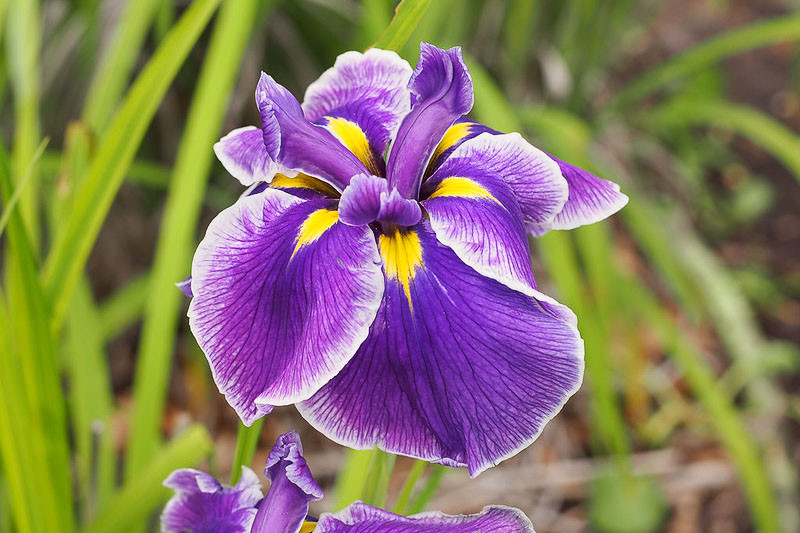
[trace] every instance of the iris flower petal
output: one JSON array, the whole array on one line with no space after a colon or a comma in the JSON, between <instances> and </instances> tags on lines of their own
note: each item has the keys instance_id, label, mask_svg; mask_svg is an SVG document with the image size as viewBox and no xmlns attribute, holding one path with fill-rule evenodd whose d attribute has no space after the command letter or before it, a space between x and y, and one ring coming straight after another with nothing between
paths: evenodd
<instances>
[{"instance_id":1,"label":"iris flower petal","mask_svg":"<svg viewBox=\"0 0 800 533\"><path fill-rule=\"evenodd\" d=\"M629 198L620 191L620 187L615 183L598 177L589 172L579 168L551 155L545 154L556 163L568 185L568 197L562 208L550 222L534 222L528 225L528 230L535 236L539 236L552 229L570 229L598 222L614 214L627 204ZM499 132L481 124L462 119L449 128L436 150L434 157L429 166L429 174L433 172L449 158L459 146L484 133L503 135ZM528 218L531 214L523 204L523 210Z\"/></svg>"},{"instance_id":2,"label":"iris flower petal","mask_svg":"<svg viewBox=\"0 0 800 533\"><path fill-rule=\"evenodd\" d=\"M451 516L440 512L428 512L406 517L375 508L361 502L356 502L336 513L324 514L313 533L382 533L390 531L397 533L535 533L528 518L518 509L500 506L487 506L479 514Z\"/></svg>"},{"instance_id":3,"label":"iris flower petal","mask_svg":"<svg viewBox=\"0 0 800 533\"><path fill-rule=\"evenodd\" d=\"M423 185L421 195L433 229L440 241L451 247L464 262L482 274L531 295L536 286L531 268L529 247L525 230L525 223L551 220L561 208L566 198L566 183L555 164L546 155L532 147L517 134L495 136L486 134L464 142L444 161ZM522 205L536 216L523 217Z\"/></svg>"},{"instance_id":4,"label":"iris flower petal","mask_svg":"<svg viewBox=\"0 0 800 533\"><path fill-rule=\"evenodd\" d=\"M294 430L280 436L269 454L265 468L265 475L271 483L266 496L260 506L253 525L253 533L298 533L307 516L310 501L320 500L324 494L316 482L303 456L303 451L299 436Z\"/></svg>"},{"instance_id":5,"label":"iris flower petal","mask_svg":"<svg viewBox=\"0 0 800 533\"><path fill-rule=\"evenodd\" d=\"M553 300L532 298L480 274L462 262L451 249L439 243L425 220L406 233L382 238L380 245L386 266L387 283L383 302L366 340L343 370L309 399L297 405L302 415L315 427L335 441L360 450L377 446L384 450L453 466L467 466L472 476L522 450L536 438L549 419L556 414L581 383L583 367L583 343L574 324L573 315Z\"/></svg>"},{"instance_id":6,"label":"iris flower petal","mask_svg":"<svg viewBox=\"0 0 800 533\"><path fill-rule=\"evenodd\" d=\"M557 214L552 223L543 225L538 234L542 234L549 229L559 229L566 230L597 222L612 215L624 207L628 201L628 197L621 192L618 184L598 177L587 171L551 156L558 164L562 173L569 185L569 197L563 209Z\"/></svg>"},{"instance_id":7,"label":"iris flower petal","mask_svg":"<svg viewBox=\"0 0 800 533\"><path fill-rule=\"evenodd\" d=\"M305 117L299 103L289 91L270 76L262 72L256 91L256 102L261 116L263 140L268 156L285 168L315 176L335 186L340 190L344 189L352 176L367 171L362 162L323 127L312 124Z\"/></svg>"},{"instance_id":8,"label":"iris flower petal","mask_svg":"<svg viewBox=\"0 0 800 533\"><path fill-rule=\"evenodd\" d=\"M424 172L435 149L448 127L471 109L473 102L473 88L471 78L458 46L447 51L425 43L421 43L419 61L409 83L409 88L412 94L412 108L409 114L403 119L391 148L386 170L388 182L407 198L416 198Z\"/></svg>"},{"instance_id":9,"label":"iris flower petal","mask_svg":"<svg viewBox=\"0 0 800 533\"><path fill-rule=\"evenodd\" d=\"M228 172L245 186L250 186L261 181L270 181L276 172L280 172L280 167L269 157L264 143L262 131L254 126L250 126L233 130L214 145L214 150L218 158Z\"/></svg>"},{"instance_id":10,"label":"iris flower petal","mask_svg":"<svg viewBox=\"0 0 800 533\"><path fill-rule=\"evenodd\" d=\"M209 361L216 384L245 424L250 425L256 419L271 411L273 405L286 405L307 398L343 367L366 337L381 300L384 286L374 237L368 226L354 227L339 223L333 200L304 200L274 189L268 189L258 194L244 197L214 218L193 259L191 288L193 295L189 310L191 329Z\"/></svg>"},{"instance_id":11,"label":"iris flower petal","mask_svg":"<svg viewBox=\"0 0 800 533\"><path fill-rule=\"evenodd\" d=\"M352 51L339 55L334 65L307 88L302 106L306 118L315 123L327 126L345 145L354 148L354 152L364 151L366 142L373 152L370 156L382 161L382 156L389 141L397 130L401 120L410 111L410 95L407 85L412 72L410 65L395 52L378 49L371 49L363 53Z\"/></svg>"},{"instance_id":12,"label":"iris flower petal","mask_svg":"<svg viewBox=\"0 0 800 533\"><path fill-rule=\"evenodd\" d=\"M260 484L255 472L243 466L241 479L235 487L224 487L210 475L198 470L184 469L173 472L164 482L165 486L174 490L176 494L167 504L161 516L161 530L168 533L249 533L256 514L255 506L262 497Z\"/></svg>"}]
</instances>

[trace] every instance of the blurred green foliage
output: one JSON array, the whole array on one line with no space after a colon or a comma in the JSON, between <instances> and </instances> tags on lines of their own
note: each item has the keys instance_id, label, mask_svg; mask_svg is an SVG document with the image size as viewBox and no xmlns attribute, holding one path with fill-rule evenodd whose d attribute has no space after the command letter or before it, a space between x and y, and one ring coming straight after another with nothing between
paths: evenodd
<instances>
[{"instance_id":1,"label":"blurred green foliage","mask_svg":"<svg viewBox=\"0 0 800 533\"><path fill-rule=\"evenodd\" d=\"M193 424L164 444L163 417L174 351L181 332L181 297L171 284L187 275L204 203L212 213L230 204L239 192L213 160L211 146L225 128L257 121L248 103L259 68L269 71L297 94L342 52L374 44L398 50L413 65L421 39L443 47L463 45L475 80L475 118L503 131L520 131L542 148L622 184L632 201L614 220L570 233L554 232L533 244L546 269L538 277L578 313L586 347L591 455L601 460L587 515L600 531L653 531L663 523L664 499L655 480L639 475L630 457L636 451L668 447L679 425L703 435L710 429L735 466L757 531L800 530L798 475L785 435L787 411L800 419L800 398L783 389L780 379L798 369L798 346L768 338L756 316L778 310L800 295L800 274L780 275L758 260L732 270L714 251L720 241L759 222L773 209L780 194L774 180L750 168L733 139L745 139L800 181L800 139L770 114L732 99L724 58L786 42L796 57L800 15L791 13L721 32L676 55L622 71L668 2L489 0L405 0L396 12L393 0L348 1L199 0L186 4L145 0L0 0L0 96L3 269L0 321L0 530L22 532L143 530L167 495L160 484L170 470L195 464L209 455L213 444L205 428ZM152 267L98 303L85 266L121 186L140 189L151 204L165 206ZM394 459L374 452L352 452L339 483L337 507L359 497L383 504ZM130 412L124 412L110 382L107 343L139 320L142 324ZM419 512L430 500L447 469L418 463L393 504L398 511ZM252 430L241 429L232 471L251 461L261 424ZM641 387L666 364L681 376L668 387ZM128 416L124 443L111 431L116 420ZM717 344L700 343L699 332L710 332ZM755 420L768 429L754 434L748 429ZM720 18L727 2L710 2Z\"/></svg>"}]
</instances>

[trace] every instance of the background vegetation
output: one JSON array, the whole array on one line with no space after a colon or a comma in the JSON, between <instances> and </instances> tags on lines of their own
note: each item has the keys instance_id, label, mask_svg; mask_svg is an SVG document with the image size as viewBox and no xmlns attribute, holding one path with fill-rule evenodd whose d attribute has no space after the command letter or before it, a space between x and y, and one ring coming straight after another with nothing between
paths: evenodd
<instances>
[{"instance_id":1,"label":"background vegetation","mask_svg":"<svg viewBox=\"0 0 800 533\"><path fill-rule=\"evenodd\" d=\"M800 106L797 72L800 17L794 0L560 0L405 0L392 26L393 0L193 0L0 0L0 171L3 278L0 315L0 532L145 530L170 493L159 484L175 468L200 464L220 475L251 461L257 471L277 433L296 427L304 434L314 472L331 488L320 512L361 498L409 513L428 507L463 513L493 502L517 505L530 515L538 531L800 531L800 378L797 372L800 336ZM184 299L172 284L189 274L191 254L210 217L234 201L240 190L213 157L211 146L225 131L259 120L251 98L260 69L267 71L298 94L344 51L377 44L397 50L414 65L421 39L443 47L463 45L475 80L475 118L503 131L522 131L535 145L623 184L631 203L610 221L571 232L554 232L531 244L539 283L577 312L586 343L587 379L581 392L529 450L467 484L465 473L370 453L346 453L308 428L291 408L279 409L256 431L243 431L215 390L205 361L186 327Z\"/></svg>"}]
</instances>

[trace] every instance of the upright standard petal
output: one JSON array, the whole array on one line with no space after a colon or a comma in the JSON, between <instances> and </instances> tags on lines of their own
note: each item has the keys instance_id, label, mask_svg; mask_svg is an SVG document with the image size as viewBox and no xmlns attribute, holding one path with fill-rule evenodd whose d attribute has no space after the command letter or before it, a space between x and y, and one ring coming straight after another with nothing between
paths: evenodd
<instances>
[{"instance_id":1,"label":"upright standard petal","mask_svg":"<svg viewBox=\"0 0 800 533\"><path fill-rule=\"evenodd\" d=\"M360 160L323 127L314 125L306 119L299 103L287 89L276 82L273 78L262 72L261 78L256 90L256 101L261 116L263 140L268 156L286 169L313 175L343 190L353 175L363 173L367 170Z\"/></svg>"},{"instance_id":2,"label":"upright standard petal","mask_svg":"<svg viewBox=\"0 0 800 533\"><path fill-rule=\"evenodd\" d=\"M529 232L538 237L551 229L571 229L600 221L614 214L627 204L628 198L620 189L616 183L603 179L551 155L544 154L555 162L568 185L568 196L561 210L549 222L533 221L528 225ZM448 129L435 151L427 172L429 176L450 157L461 145L482 134L503 135L499 132L481 124L463 119ZM527 206L523 205L526 217L532 215L527 210Z\"/></svg>"},{"instance_id":3,"label":"upright standard petal","mask_svg":"<svg viewBox=\"0 0 800 533\"><path fill-rule=\"evenodd\" d=\"M280 168L269 155L265 146L262 131L254 126L250 126L233 130L214 145L214 151L221 163L230 174L245 186L249 186L264 181L269 182Z\"/></svg>"},{"instance_id":4,"label":"upright standard petal","mask_svg":"<svg viewBox=\"0 0 800 533\"><path fill-rule=\"evenodd\" d=\"M412 110L402 121L390 151L386 172L390 185L394 186L405 198L417 198L423 174L436 147L449 127L459 118L471 109L473 102L473 90L471 78L458 46L447 51L425 43L421 43L419 61L409 83L409 88L412 94Z\"/></svg>"},{"instance_id":5,"label":"upright standard petal","mask_svg":"<svg viewBox=\"0 0 800 533\"><path fill-rule=\"evenodd\" d=\"M360 450L378 446L384 450L453 466L467 466L473 476L529 445L581 384L583 365L583 344L570 314L550 299L537 300L480 274L462 262L451 249L439 243L425 220L409 231L381 237L379 245L384 260L387 283L383 302L367 339L345 368L308 400L297 405L302 415L315 427L335 441Z\"/></svg>"},{"instance_id":6,"label":"upright standard petal","mask_svg":"<svg viewBox=\"0 0 800 533\"><path fill-rule=\"evenodd\" d=\"M324 494L314 479L303 455L302 445L299 436L294 430L280 436L269 454L265 468L265 475L271 483L266 496L260 506L252 528L252 533L298 533L306 518L310 501L320 500Z\"/></svg>"},{"instance_id":7,"label":"upright standard petal","mask_svg":"<svg viewBox=\"0 0 800 533\"><path fill-rule=\"evenodd\" d=\"M334 200L304 200L274 189L267 189L259 194L243 197L212 221L193 258L191 290L194 296L189 309L190 327L209 361L215 382L247 426L271 410L272 406L290 404L307 398L339 371L353 355L366 336L382 297L384 284L374 237L368 226L354 227L339 223Z\"/></svg>"},{"instance_id":8,"label":"upright standard petal","mask_svg":"<svg viewBox=\"0 0 800 533\"><path fill-rule=\"evenodd\" d=\"M325 126L355 153L365 156L360 158L373 173L377 173L368 162L381 163L384 150L397 129L401 120L410 111L410 94L407 86L412 72L410 65L395 52L373 48L364 53L350 51L340 55L335 64L307 89L302 106L306 119Z\"/></svg>"},{"instance_id":9,"label":"upright standard petal","mask_svg":"<svg viewBox=\"0 0 800 533\"><path fill-rule=\"evenodd\" d=\"M533 527L529 519L518 509L500 506L487 506L478 514L450 516L440 512L428 512L406 517L375 508L361 502L356 502L336 513L328 513L321 516L314 533L382 533L386 532L403 533L534 533Z\"/></svg>"},{"instance_id":10,"label":"upright standard petal","mask_svg":"<svg viewBox=\"0 0 800 533\"><path fill-rule=\"evenodd\" d=\"M173 472L164 482L165 486L174 490L176 494L168 502L161 516L161 530L166 533L249 533L256 514L256 505L262 498L261 488L256 474L247 467L243 467L240 481L233 487L224 487L210 475L198 470L184 469Z\"/></svg>"}]
</instances>

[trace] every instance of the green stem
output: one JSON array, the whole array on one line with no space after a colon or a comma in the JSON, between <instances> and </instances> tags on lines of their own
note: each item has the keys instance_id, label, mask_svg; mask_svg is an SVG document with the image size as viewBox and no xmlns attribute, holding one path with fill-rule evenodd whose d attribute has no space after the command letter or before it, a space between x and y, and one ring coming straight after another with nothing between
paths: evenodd
<instances>
[{"instance_id":1,"label":"green stem","mask_svg":"<svg viewBox=\"0 0 800 533\"><path fill-rule=\"evenodd\" d=\"M412 502L407 514L416 514L423 511L435 494L439 487L443 477L448 468L441 465L431 464L430 473L428 479L416 498Z\"/></svg>"},{"instance_id":2,"label":"green stem","mask_svg":"<svg viewBox=\"0 0 800 533\"><path fill-rule=\"evenodd\" d=\"M369 475L366 482L363 497L363 501L370 505L381 508L385 506L389 482L394 465L396 460L396 456L376 449L373 455Z\"/></svg>"},{"instance_id":3,"label":"green stem","mask_svg":"<svg viewBox=\"0 0 800 533\"><path fill-rule=\"evenodd\" d=\"M394 513L401 514L405 514L407 507L418 481L424 472L428 464L426 461L420 460L416 460L408 474L395 503L393 510Z\"/></svg>"},{"instance_id":4,"label":"green stem","mask_svg":"<svg viewBox=\"0 0 800 533\"><path fill-rule=\"evenodd\" d=\"M237 434L234 456L231 468L230 477L230 484L235 485L241 476L242 466L248 466L252 461L253 456L257 447L263 426L264 417L255 421L251 427L246 426L240 422Z\"/></svg>"}]
</instances>

